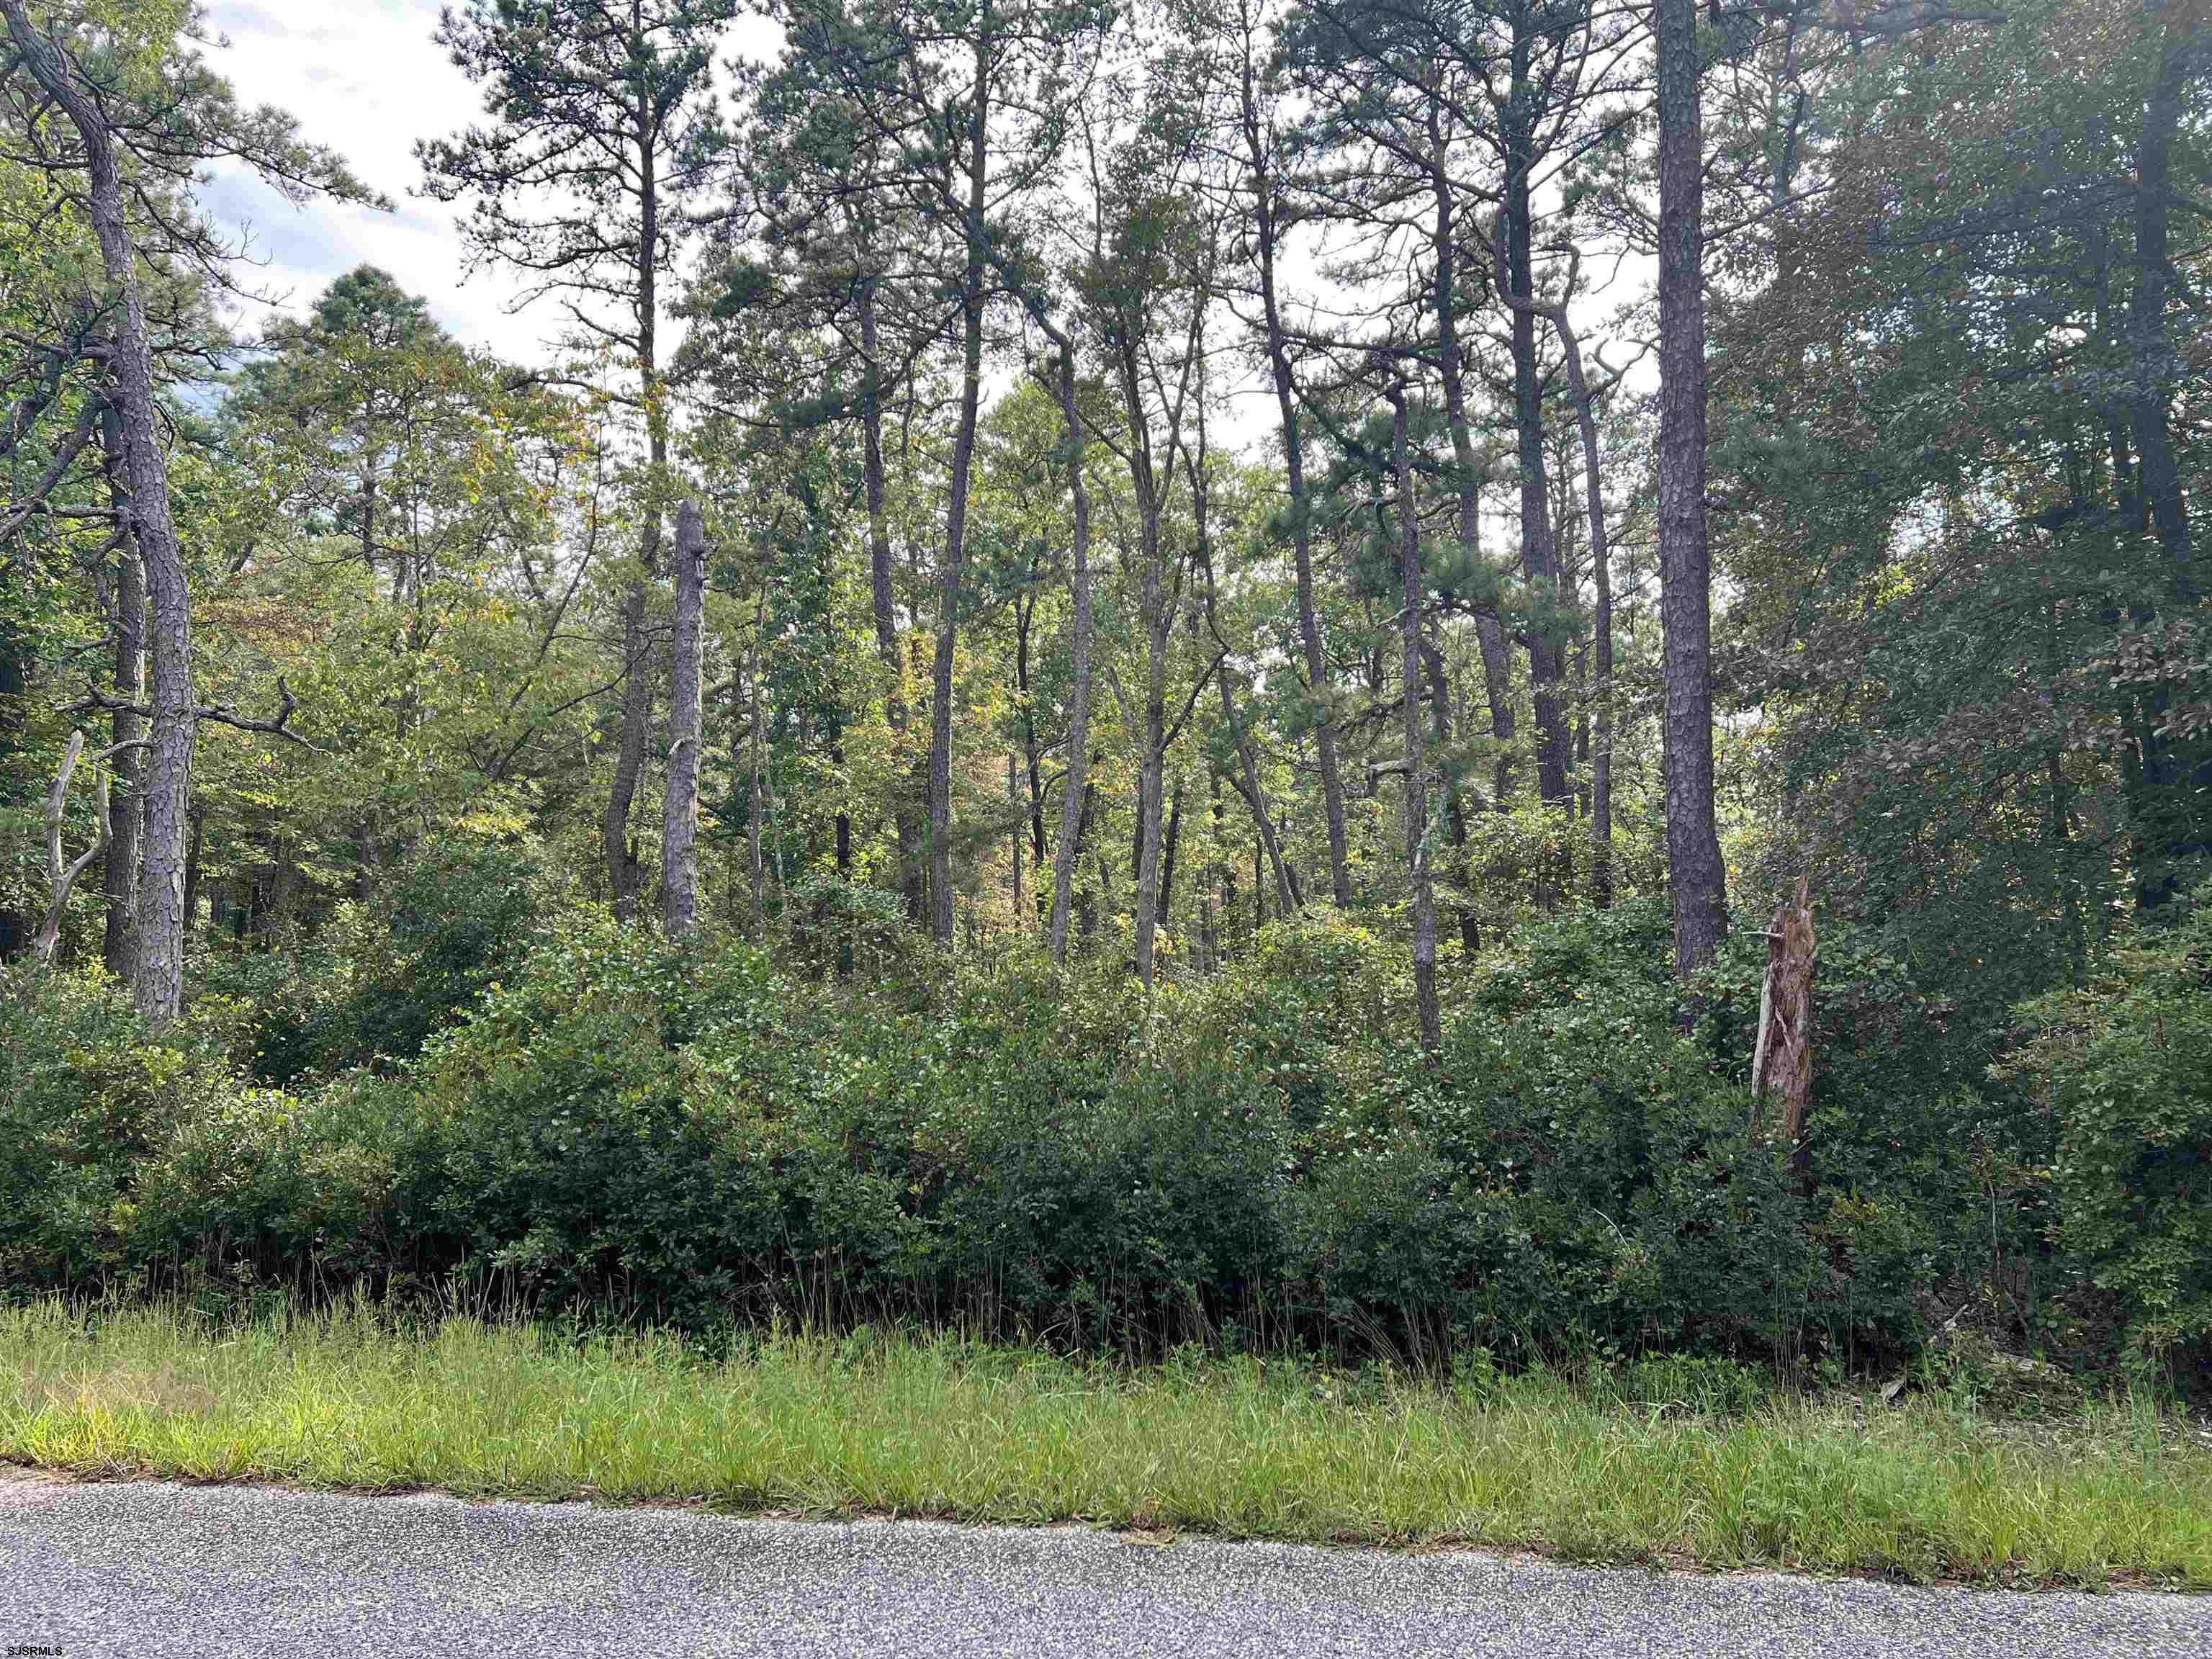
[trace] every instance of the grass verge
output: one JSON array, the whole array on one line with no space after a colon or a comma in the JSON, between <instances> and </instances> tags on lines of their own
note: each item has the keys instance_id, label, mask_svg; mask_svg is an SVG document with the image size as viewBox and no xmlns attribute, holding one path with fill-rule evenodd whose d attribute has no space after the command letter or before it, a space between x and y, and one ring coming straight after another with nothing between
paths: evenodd
<instances>
[{"instance_id":1,"label":"grass verge","mask_svg":"<svg viewBox=\"0 0 2212 1659\"><path fill-rule=\"evenodd\" d=\"M459 1321L398 1325L371 1310L214 1324L159 1307L70 1309L48 1303L0 1310L0 1460L91 1474L285 1481L352 1489L434 1487L460 1494L670 1503L831 1516L871 1511L1016 1524L1067 1521L1304 1541L1524 1547L1582 1559L1663 1561L2036 1584L2131 1582L2212 1589L2212 1449L2178 1440L2150 1408L2109 1404L2022 1434L1937 1397L1887 1409L1849 1395L1634 1404L1613 1386L1542 1375L1445 1385L1390 1372L1335 1373L1295 1363L1205 1358L1140 1371L943 1339L769 1337L715 1359L669 1334L566 1340L538 1328Z\"/></svg>"}]
</instances>

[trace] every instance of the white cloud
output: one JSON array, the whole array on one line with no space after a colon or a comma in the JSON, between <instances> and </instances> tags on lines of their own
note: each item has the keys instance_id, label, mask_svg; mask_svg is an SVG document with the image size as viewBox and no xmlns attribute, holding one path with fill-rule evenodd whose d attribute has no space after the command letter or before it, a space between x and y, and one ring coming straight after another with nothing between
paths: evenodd
<instances>
[{"instance_id":1,"label":"white cloud","mask_svg":"<svg viewBox=\"0 0 2212 1659\"><path fill-rule=\"evenodd\" d=\"M434 43L437 0L222 0L208 9L212 32L228 40L209 55L246 104L275 104L296 118L303 137L337 150L365 181L393 199L394 213L318 201L297 209L235 164L217 167L202 198L211 216L228 229L247 231L257 270L242 273L249 285L269 293L279 311L302 313L332 279L362 263L374 263L428 302L434 317L459 338L522 361L538 357L562 320L548 304L511 311L520 284L496 267L470 272L453 206L412 196L422 177L412 151L416 140L454 131L481 117L477 92ZM249 305L238 321L250 330L266 316L266 307Z\"/></svg>"}]
</instances>

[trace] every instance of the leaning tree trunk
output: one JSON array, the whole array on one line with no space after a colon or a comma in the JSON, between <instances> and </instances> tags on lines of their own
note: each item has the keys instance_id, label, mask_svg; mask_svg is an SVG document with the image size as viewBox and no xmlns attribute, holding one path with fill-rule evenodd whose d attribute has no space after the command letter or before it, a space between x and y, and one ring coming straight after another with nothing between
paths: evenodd
<instances>
[{"instance_id":1,"label":"leaning tree trunk","mask_svg":"<svg viewBox=\"0 0 2212 1659\"><path fill-rule=\"evenodd\" d=\"M191 676L190 601L180 546L175 532L153 383L151 347L112 137L100 107L83 92L52 46L33 29L22 0L0 0L0 11L27 68L74 125L82 143L88 184L88 210L114 302L114 335L110 369L140 555L144 562L150 599L151 717L149 758L146 771L146 818L132 975L134 1003L143 1017L158 1024L173 1018L180 1007L184 943L183 904L187 808L197 725Z\"/></svg>"},{"instance_id":2,"label":"leaning tree trunk","mask_svg":"<svg viewBox=\"0 0 2212 1659\"><path fill-rule=\"evenodd\" d=\"M670 738L663 819L663 927L669 939L685 939L696 933L697 922L699 782L702 738L702 639L707 571L702 514L696 502L686 498L678 507L674 548L675 577Z\"/></svg>"},{"instance_id":3,"label":"leaning tree trunk","mask_svg":"<svg viewBox=\"0 0 2212 1659\"><path fill-rule=\"evenodd\" d=\"M1440 1018L1436 985L1436 914L1430 871L1420 694L1422 673L1422 581L1419 536L1408 450L1406 399L1403 386L1394 386L1389 395L1393 410L1393 445L1401 538L1402 674L1403 678L1404 787L1403 820L1408 869L1413 890L1414 984L1421 1047L1432 1060L1441 1049Z\"/></svg>"},{"instance_id":4,"label":"leaning tree trunk","mask_svg":"<svg viewBox=\"0 0 2212 1659\"><path fill-rule=\"evenodd\" d=\"M1703 191L1700 71L1695 0L1655 0L1659 168L1660 431L1657 461L1664 694L1665 812L1676 972L1684 981L1712 961L1726 924L1724 877L1715 823L1709 561L1705 507L1706 381L1701 225Z\"/></svg>"},{"instance_id":5,"label":"leaning tree trunk","mask_svg":"<svg viewBox=\"0 0 2212 1659\"><path fill-rule=\"evenodd\" d=\"M63 852L64 815L70 781L83 750L83 732L76 729L68 741L64 756L48 794L45 819L46 865L49 899L46 917L33 944L33 958L41 965L50 963L57 951L70 893L78 878L94 859L106 851L109 842L109 792L106 775L98 775L95 808L96 841L74 860L64 862ZM106 757L94 757L94 766Z\"/></svg>"}]
</instances>

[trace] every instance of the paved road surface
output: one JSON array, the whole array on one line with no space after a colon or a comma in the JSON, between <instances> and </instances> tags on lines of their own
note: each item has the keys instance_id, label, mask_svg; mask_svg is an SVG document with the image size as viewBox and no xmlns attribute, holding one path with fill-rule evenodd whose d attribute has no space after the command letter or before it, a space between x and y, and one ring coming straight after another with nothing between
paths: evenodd
<instances>
[{"instance_id":1,"label":"paved road surface","mask_svg":"<svg viewBox=\"0 0 2212 1659\"><path fill-rule=\"evenodd\" d=\"M1680 1659L2125 1656L2212 1655L2212 1600L2127 1594L2097 1596L1932 1589L1749 1575L1709 1577L1586 1569L1469 1553L1403 1555L1182 1540L1167 1546L1068 1528L1029 1531L874 1521L848 1525L726 1519L686 1512L307 1494L245 1487L70 1484L0 1475L0 1653L142 1656L605 1655L1095 1656L1516 1656L1516 1659Z\"/></svg>"}]
</instances>

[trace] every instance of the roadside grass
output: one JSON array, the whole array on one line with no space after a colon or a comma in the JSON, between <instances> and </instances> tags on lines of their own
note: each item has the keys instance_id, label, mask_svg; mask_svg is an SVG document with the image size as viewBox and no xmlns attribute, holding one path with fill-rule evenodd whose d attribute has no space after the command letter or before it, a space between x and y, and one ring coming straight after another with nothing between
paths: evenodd
<instances>
[{"instance_id":1,"label":"roadside grass","mask_svg":"<svg viewBox=\"0 0 2212 1659\"><path fill-rule=\"evenodd\" d=\"M2212 1589L2212 1452L2140 1402L2094 1403L2058 1421L2009 1426L1939 1394L1887 1407L1850 1393L1816 1396L1698 1385L1697 1367L1674 1370L1682 1398L1639 1401L1615 1372L1576 1381L1550 1373L1444 1382L1381 1370L1347 1374L1295 1362L1187 1356L1144 1370L941 1338L769 1334L715 1358L669 1334L568 1338L532 1325L394 1321L372 1307L214 1322L170 1308L46 1302L0 1309L0 1460L93 1475L282 1481L352 1489L438 1488L461 1495L670 1504L828 1516L876 1512L1004 1524L1066 1522L1310 1542L1525 1547L1586 1560L1670 1562L2043 1585L2130 1582Z\"/></svg>"}]
</instances>

